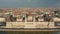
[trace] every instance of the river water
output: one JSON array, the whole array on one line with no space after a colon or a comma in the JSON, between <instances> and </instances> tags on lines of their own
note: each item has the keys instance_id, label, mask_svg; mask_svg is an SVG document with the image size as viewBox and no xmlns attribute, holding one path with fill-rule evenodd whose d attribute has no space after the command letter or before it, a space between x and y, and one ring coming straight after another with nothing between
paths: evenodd
<instances>
[{"instance_id":1,"label":"river water","mask_svg":"<svg viewBox=\"0 0 60 34\"><path fill-rule=\"evenodd\" d=\"M13 31L15 32L11 31L0 31L0 34L60 34L60 32L38 32L40 31L36 32L35 31L33 32L28 31L30 32L27 31L27 32L22 31L24 32L20 31Z\"/></svg>"}]
</instances>

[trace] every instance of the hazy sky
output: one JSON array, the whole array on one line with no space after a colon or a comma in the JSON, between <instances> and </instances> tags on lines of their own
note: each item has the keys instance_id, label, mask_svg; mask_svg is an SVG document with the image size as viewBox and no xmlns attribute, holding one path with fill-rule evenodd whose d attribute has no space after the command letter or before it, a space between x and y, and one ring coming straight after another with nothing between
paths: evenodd
<instances>
[{"instance_id":1,"label":"hazy sky","mask_svg":"<svg viewBox=\"0 0 60 34\"><path fill-rule=\"evenodd\" d=\"M60 0L0 0L0 8L14 8L27 7L60 7Z\"/></svg>"}]
</instances>

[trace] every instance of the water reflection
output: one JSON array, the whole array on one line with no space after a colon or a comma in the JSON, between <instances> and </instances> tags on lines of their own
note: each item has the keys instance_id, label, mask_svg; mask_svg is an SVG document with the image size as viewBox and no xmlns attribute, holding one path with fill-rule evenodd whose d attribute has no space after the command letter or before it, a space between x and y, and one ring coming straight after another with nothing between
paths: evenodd
<instances>
[{"instance_id":1,"label":"water reflection","mask_svg":"<svg viewBox=\"0 0 60 34\"><path fill-rule=\"evenodd\" d=\"M55 32L52 34L60 34L60 30L59 32Z\"/></svg>"},{"instance_id":2,"label":"water reflection","mask_svg":"<svg viewBox=\"0 0 60 34\"><path fill-rule=\"evenodd\" d=\"M53 31L49 32L45 32L37 31L39 32L35 31L37 32L33 31L35 32L28 31L24 32L25 31L0 31L0 34L60 34L60 30L59 32L51 32Z\"/></svg>"},{"instance_id":3,"label":"water reflection","mask_svg":"<svg viewBox=\"0 0 60 34\"><path fill-rule=\"evenodd\" d=\"M0 31L0 34L6 34L8 33L4 31Z\"/></svg>"}]
</instances>

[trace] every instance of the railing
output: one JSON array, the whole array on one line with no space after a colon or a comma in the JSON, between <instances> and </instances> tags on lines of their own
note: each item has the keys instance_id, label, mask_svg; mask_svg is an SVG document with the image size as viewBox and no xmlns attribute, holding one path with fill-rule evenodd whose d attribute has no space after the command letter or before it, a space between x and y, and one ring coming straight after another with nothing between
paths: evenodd
<instances>
[{"instance_id":1,"label":"railing","mask_svg":"<svg viewBox=\"0 0 60 34\"><path fill-rule=\"evenodd\" d=\"M50 24L49 24L49 27L48 27L48 22L7 22L6 28L57 28L57 27L54 26L54 22L49 22ZM59 27L58 28L59 28Z\"/></svg>"}]
</instances>

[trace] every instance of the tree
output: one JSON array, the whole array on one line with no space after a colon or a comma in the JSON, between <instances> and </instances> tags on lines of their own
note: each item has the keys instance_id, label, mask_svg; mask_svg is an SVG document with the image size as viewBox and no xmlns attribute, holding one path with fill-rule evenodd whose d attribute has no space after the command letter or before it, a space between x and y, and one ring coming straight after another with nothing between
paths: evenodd
<instances>
[{"instance_id":1,"label":"tree","mask_svg":"<svg viewBox=\"0 0 60 34\"><path fill-rule=\"evenodd\" d=\"M44 14L43 16L45 21L49 22L48 23L47 27L48 26L49 28L49 23L52 18L53 17L48 15L50 14Z\"/></svg>"}]
</instances>

